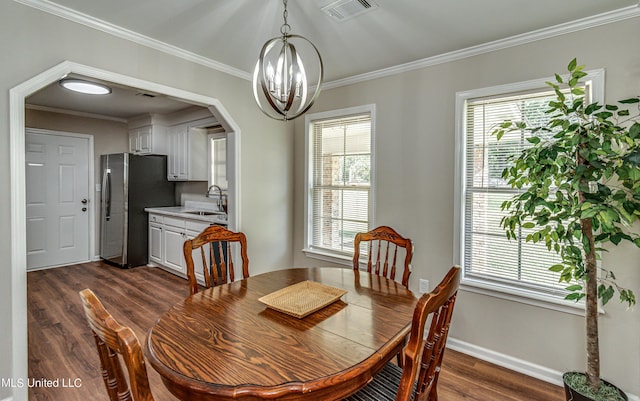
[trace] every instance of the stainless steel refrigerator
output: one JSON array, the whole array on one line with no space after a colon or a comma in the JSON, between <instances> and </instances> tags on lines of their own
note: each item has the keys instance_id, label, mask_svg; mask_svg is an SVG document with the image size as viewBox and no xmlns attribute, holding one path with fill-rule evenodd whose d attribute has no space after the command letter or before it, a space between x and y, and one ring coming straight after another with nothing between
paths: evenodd
<instances>
[{"instance_id":1,"label":"stainless steel refrigerator","mask_svg":"<svg viewBox=\"0 0 640 401\"><path fill-rule=\"evenodd\" d=\"M144 209L150 207L175 206L175 183L167 180L167 160L165 155L147 155L143 156L126 153L101 155L101 166L102 176L100 257L106 262L124 268L148 264L148 216Z\"/></svg>"}]
</instances>

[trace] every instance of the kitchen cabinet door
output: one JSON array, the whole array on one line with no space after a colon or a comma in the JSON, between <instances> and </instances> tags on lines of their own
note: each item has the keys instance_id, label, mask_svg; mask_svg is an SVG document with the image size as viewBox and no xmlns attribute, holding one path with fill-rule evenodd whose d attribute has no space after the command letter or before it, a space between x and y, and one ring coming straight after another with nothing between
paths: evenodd
<instances>
[{"instance_id":1,"label":"kitchen cabinet door","mask_svg":"<svg viewBox=\"0 0 640 401\"><path fill-rule=\"evenodd\" d=\"M165 225L163 233L163 248L164 246L163 266L169 268L182 275L186 275L186 267L183 252L183 246L186 236L184 229L176 229Z\"/></svg>"},{"instance_id":2,"label":"kitchen cabinet door","mask_svg":"<svg viewBox=\"0 0 640 401\"><path fill-rule=\"evenodd\" d=\"M162 249L163 239L162 237L163 229L161 225L153 224L149 224L149 263L162 264L163 262L163 256Z\"/></svg>"},{"instance_id":3,"label":"kitchen cabinet door","mask_svg":"<svg viewBox=\"0 0 640 401\"><path fill-rule=\"evenodd\" d=\"M141 155L148 154L166 154L166 150L164 145L166 133L165 132L166 127L149 125L144 127L129 130L129 152L132 153Z\"/></svg>"},{"instance_id":4,"label":"kitchen cabinet door","mask_svg":"<svg viewBox=\"0 0 640 401\"><path fill-rule=\"evenodd\" d=\"M189 157L186 147L188 140L188 126L185 124L180 124L175 126L169 127L168 140L168 166L167 170L168 180L173 181L183 181L188 180L187 158Z\"/></svg>"},{"instance_id":5,"label":"kitchen cabinet door","mask_svg":"<svg viewBox=\"0 0 640 401\"><path fill-rule=\"evenodd\" d=\"M207 139L207 134L205 129L193 127L192 123L184 123L169 127L168 134L168 167L167 178L171 181L208 181L208 176Z\"/></svg>"}]
</instances>

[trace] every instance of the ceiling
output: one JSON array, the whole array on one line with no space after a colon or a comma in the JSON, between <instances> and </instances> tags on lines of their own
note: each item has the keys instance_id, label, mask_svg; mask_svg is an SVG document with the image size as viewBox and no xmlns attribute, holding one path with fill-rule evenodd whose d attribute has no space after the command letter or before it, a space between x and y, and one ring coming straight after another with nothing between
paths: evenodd
<instances>
[{"instance_id":1,"label":"ceiling","mask_svg":"<svg viewBox=\"0 0 640 401\"><path fill-rule=\"evenodd\" d=\"M288 5L288 20L292 33L302 35L315 44L323 58L325 70L325 82L333 82L501 40L628 7L638 7L638 0L455 0L367 0L373 7L360 15L338 22L321 9L337 0L289 0ZM101 29L131 38L136 38L170 48L178 48L244 78L249 78L262 46L267 39L279 36L283 9L282 1L276 0L15 0L23 3ZM358 7L362 0L352 0ZM55 107L48 99L46 106ZM144 100L139 96L133 100Z\"/></svg>"}]
</instances>

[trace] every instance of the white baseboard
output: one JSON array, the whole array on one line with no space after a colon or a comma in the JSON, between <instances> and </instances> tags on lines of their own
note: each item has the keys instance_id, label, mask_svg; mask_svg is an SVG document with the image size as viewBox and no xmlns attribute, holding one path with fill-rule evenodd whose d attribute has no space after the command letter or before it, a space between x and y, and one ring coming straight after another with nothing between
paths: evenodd
<instances>
[{"instance_id":1,"label":"white baseboard","mask_svg":"<svg viewBox=\"0 0 640 401\"><path fill-rule=\"evenodd\" d=\"M448 348L509 369L558 386L563 386L562 379L563 372L558 371L520 359L488 349L481 347L449 337L447 341L447 348ZM640 397L627 393L629 401L640 401Z\"/></svg>"},{"instance_id":2,"label":"white baseboard","mask_svg":"<svg viewBox=\"0 0 640 401\"><path fill-rule=\"evenodd\" d=\"M1 401L12 401L13 399L13 397L9 396L11 397L6 398L2 400L0 400Z\"/></svg>"}]
</instances>

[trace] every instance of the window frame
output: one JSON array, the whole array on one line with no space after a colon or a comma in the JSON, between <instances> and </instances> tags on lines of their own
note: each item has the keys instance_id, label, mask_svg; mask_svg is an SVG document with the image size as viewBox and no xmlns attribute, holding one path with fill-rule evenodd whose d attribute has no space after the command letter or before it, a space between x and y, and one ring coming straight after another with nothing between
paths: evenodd
<instances>
[{"instance_id":1,"label":"window frame","mask_svg":"<svg viewBox=\"0 0 640 401\"><path fill-rule=\"evenodd\" d=\"M312 137L313 133L313 125L315 121L344 118L360 114L369 114L371 120L370 155L370 180L368 214L369 227L374 227L375 189L376 168L375 159L376 104L365 105L308 114L305 117L305 176L304 189L305 193L304 200L304 246L302 250L308 258L309 257L343 265L351 265L353 256L346 253L316 247L312 244L313 234L313 211L312 207L313 169L314 150Z\"/></svg>"},{"instance_id":2,"label":"window frame","mask_svg":"<svg viewBox=\"0 0 640 401\"><path fill-rule=\"evenodd\" d=\"M465 227L465 196L467 184L466 159L466 125L467 101L475 99L493 97L506 97L514 94L541 90L550 90L546 82L555 82L555 76L515 83L457 92L455 98L455 150L454 207L454 263L461 266L463 271L461 282L461 289L467 291L498 298L563 312L580 315L584 315L584 302L567 301L560 296L551 295L510 284L499 283L492 281L467 277L464 265ZM586 71L587 75L581 80L589 85L592 102L604 103L604 83L605 73L603 69ZM567 78L566 74L563 79Z\"/></svg>"}]
</instances>

